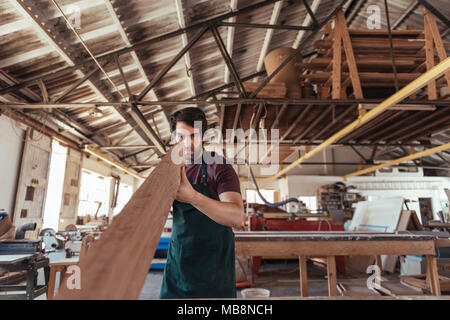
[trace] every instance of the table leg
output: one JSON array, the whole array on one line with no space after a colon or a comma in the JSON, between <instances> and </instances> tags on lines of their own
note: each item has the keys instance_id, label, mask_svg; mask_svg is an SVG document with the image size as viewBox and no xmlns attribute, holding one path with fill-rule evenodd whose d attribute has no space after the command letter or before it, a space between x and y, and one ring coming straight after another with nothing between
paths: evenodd
<instances>
[{"instance_id":1,"label":"table leg","mask_svg":"<svg viewBox=\"0 0 450 320\"><path fill-rule=\"evenodd\" d=\"M300 289L301 295L302 297L306 297L308 296L308 292L307 273L307 257L303 256L302 256L300 258L299 256L299 261L300 281Z\"/></svg>"},{"instance_id":2,"label":"table leg","mask_svg":"<svg viewBox=\"0 0 450 320\"><path fill-rule=\"evenodd\" d=\"M51 266L50 268L50 272L48 284L47 299L48 300L52 300L54 296L55 285L56 279L56 275L57 271L56 268Z\"/></svg>"},{"instance_id":3,"label":"table leg","mask_svg":"<svg viewBox=\"0 0 450 320\"><path fill-rule=\"evenodd\" d=\"M328 256L327 259L327 270L328 282L329 296L337 296L337 286L336 269L336 265L335 256Z\"/></svg>"},{"instance_id":4,"label":"table leg","mask_svg":"<svg viewBox=\"0 0 450 320\"><path fill-rule=\"evenodd\" d=\"M430 288L431 294L435 296L441 296L441 292L438 272L436 258L434 255L426 255L427 271L427 283L429 284Z\"/></svg>"},{"instance_id":5,"label":"table leg","mask_svg":"<svg viewBox=\"0 0 450 320\"><path fill-rule=\"evenodd\" d=\"M67 266L63 266L60 271L60 279L59 283L58 292L60 292L60 289L63 283L65 283L66 279Z\"/></svg>"}]
</instances>

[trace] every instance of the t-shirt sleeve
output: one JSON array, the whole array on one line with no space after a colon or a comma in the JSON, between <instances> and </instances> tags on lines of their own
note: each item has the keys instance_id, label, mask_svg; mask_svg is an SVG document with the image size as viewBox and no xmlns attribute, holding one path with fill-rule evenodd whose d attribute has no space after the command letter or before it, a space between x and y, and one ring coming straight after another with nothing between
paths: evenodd
<instances>
[{"instance_id":1,"label":"t-shirt sleeve","mask_svg":"<svg viewBox=\"0 0 450 320\"><path fill-rule=\"evenodd\" d=\"M221 164L217 166L216 176L217 196L224 192L236 192L240 194L241 192L240 186L240 182L238 176L233 168L230 164Z\"/></svg>"}]
</instances>

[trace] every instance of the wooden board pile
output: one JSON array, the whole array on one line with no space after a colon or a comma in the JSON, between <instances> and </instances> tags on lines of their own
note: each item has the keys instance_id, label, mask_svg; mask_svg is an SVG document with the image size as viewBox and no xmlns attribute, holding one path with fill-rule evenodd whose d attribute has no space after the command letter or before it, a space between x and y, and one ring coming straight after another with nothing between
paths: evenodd
<instances>
[{"instance_id":1,"label":"wooden board pile","mask_svg":"<svg viewBox=\"0 0 450 320\"><path fill-rule=\"evenodd\" d=\"M303 80L319 86L319 96L324 99L331 95L332 99L363 98L362 87L395 87L393 65L388 31L384 29L360 29L356 30L348 29L345 20L344 15L341 10L336 16L334 30L330 25L326 25L323 39L316 41L314 45L321 57L313 58L308 62L297 63L306 73L302 75ZM443 43L434 16L425 9L424 14L424 29L391 30L398 84L400 88L412 81L447 57L446 50L450 48L450 43ZM439 95L437 88L450 86L450 71L446 76L428 85L426 94L430 100L437 99ZM347 90L349 86L353 88L353 93L347 96Z\"/></svg>"}]
</instances>

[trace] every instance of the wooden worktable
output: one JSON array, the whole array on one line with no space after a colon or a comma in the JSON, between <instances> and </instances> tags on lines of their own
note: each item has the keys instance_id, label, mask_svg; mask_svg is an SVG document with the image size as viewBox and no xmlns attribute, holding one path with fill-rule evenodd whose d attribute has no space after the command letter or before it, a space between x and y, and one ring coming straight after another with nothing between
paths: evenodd
<instances>
[{"instance_id":1,"label":"wooden worktable","mask_svg":"<svg viewBox=\"0 0 450 320\"><path fill-rule=\"evenodd\" d=\"M373 255L378 257L382 255L426 255L427 267L427 275L432 295L440 296L441 292L438 277L435 253L435 243L436 237L427 235L400 234L394 233L360 232L334 231L319 232L313 231L285 231L281 232L265 231L254 231L250 232L235 232L235 244L236 256L286 256L299 257L300 271L300 287L302 296L307 297L307 278L306 261L307 257L327 257L327 263L329 296L337 296L337 285L335 256Z\"/></svg>"}]
</instances>

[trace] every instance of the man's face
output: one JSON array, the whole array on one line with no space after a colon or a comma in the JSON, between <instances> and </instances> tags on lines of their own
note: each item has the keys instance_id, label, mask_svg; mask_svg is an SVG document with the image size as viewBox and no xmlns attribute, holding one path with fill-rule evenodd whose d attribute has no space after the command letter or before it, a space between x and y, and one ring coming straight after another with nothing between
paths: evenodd
<instances>
[{"instance_id":1,"label":"man's face","mask_svg":"<svg viewBox=\"0 0 450 320\"><path fill-rule=\"evenodd\" d=\"M202 151L202 136L201 132L199 128L195 128L183 122L178 121L176 124L176 130L175 134L177 143L182 142L183 148L183 156L186 161L190 161L192 164L196 158L201 155Z\"/></svg>"}]
</instances>

